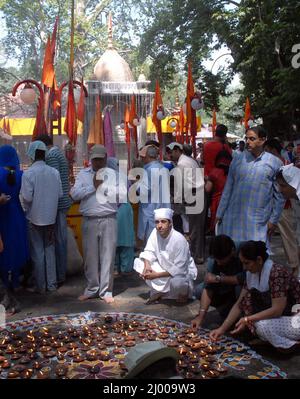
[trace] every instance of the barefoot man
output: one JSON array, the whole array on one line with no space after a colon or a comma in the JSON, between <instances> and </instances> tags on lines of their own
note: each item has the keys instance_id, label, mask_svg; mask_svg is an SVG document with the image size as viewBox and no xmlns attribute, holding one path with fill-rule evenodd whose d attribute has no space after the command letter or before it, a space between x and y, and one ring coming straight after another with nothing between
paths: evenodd
<instances>
[{"instance_id":1,"label":"barefoot man","mask_svg":"<svg viewBox=\"0 0 300 399\"><path fill-rule=\"evenodd\" d=\"M107 158L107 153L105 147L101 145L94 145L91 150L91 166L80 171L72 188L70 194L74 201L80 201L80 211L83 216L82 232L83 242L85 276L87 280L87 287L83 295L78 298L80 300L85 300L98 297L108 303L114 302L112 291L113 287L113 275L117 236L117 203L109 202L101 203L97 200L96 193L97 189L102 185L104 181L96 178L97 172L105 173Z\"/></svg>"},{"instance_id":2,"label":"barefoot man","mask_svg":"<svg viewBox=\"0 0 300 399\"><path fill-rule=\"evenodd\" d=\"M138 258L135 259L134 268L144 279L146 283L151 289L148 303L152 303L162 298L175 299L179 302L186 302L188 298L192 296L193 286L193 282L197 276L197 269L191 256L188 243L183 235L175 230L172 224L173 211L167 207L154 210L155 226L148 240L145 248Z\"/></svg>"}]
</instances>

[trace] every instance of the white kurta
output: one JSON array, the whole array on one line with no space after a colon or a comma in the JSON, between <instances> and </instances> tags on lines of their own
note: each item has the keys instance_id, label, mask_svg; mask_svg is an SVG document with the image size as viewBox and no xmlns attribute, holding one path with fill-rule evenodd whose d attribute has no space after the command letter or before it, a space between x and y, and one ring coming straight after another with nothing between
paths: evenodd
<instances>
[{"instance_id":1,"label":"white kurta","mask_svg":"<svg viewBox=\"0 0 300 399\"><path fill-rule=\"evenodd\" d=\"M154 292L160 292L167 295L164 297L175 299L180 295L185 295L192 296L193 288L193 282L197 277L197 269L193 259L191 256L188 243L182 234L172 229L168 237L164 239L158 233L155 228L151 234L144 250L139 257L135 259L134 268L139 274L143 274L144 264L144 260L148 260L151 264L152 269L156 272L162 272L166 271L172 276L148 280L144 280Z\"/></svg>"}]
</instances>

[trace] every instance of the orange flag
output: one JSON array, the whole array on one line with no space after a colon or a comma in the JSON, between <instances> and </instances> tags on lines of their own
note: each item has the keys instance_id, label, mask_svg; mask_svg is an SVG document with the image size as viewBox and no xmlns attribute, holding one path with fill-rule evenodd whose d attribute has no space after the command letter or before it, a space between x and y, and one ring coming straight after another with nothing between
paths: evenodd
<instances>
[{"instance_id":1,"label":"orange flag","mask_svg":"<svg viewBox=\"0 0 300 399\"><path fill-rule=\"evenodd\" d=\"M73 80L69 80L68 87L68 98L67 107L66 118L64 126L64 131L67 133L70 143L76 146L77 138L77 127L76 110L76 106L74 97L74 93Z\"/></svg>"},{"instance_id":2,"label":"orange flag","mask_svg":"<svg viewBox=\"0 0 300 399\"><path fill-rule=\"evenodd\" d=\"M157 118L157 113L159 110L163 110L163 103L158 80L156 80L156 83L155 94L153 102L152 119L154 125L155 125L159 142L162 144L162 129L161 122L162 121ZM160 156L162 159L162 153L160 149Z\"/></svg>"},{"instance_id":3,"label":"orange flag","mask_svg":"<svg viewBox=\"0 0 300 399\"><path fill-rule=\"evenodd\" d=\"M186 136L188 139L188 131L190 126L190 131L192 143L194 157L196 157L196 145L197 125L196 112L191 106L191 102L195 94L194 85L192 74L192 65L189 61L188 68L187 90L186 103L186 110L187 108L186 115L186 132L187 136Z\"/></svg>"},{"instance_id":4,"label":"orange flag","mask_svg":"<svg viewBox=\"0 0 300 399\"><path fill-rule=\"evenodd\" d=\"M91 121L87 143L88 145L92 145L99 144L104 145L103 124L101 106L100 100L98 95L96 102L95 113L93 120Z\"/></svg>"},{"instance_id":5,"label":"orange flag","mask_svg":"<svg viewBox=\"0 0 300 399\"><path fill-rule=\"evenodd\" d=\"M137 133L137 126L134 125L133 122L134 119L137 118L135 103L135 98L133 95L131 99L131 104L129 114L129 122L132 127L133 134L133 138L135 143L136 153L137 158L138 156L138 152Z\"/></svg>"},{"instance_id":6,"label":"orange flag","mask_svg":"<svg viewBox=\"0 0 300 399\"><path fill-rule=\"evenodd\" d=\"M130 121L130 111L128 105L126 104L124 117L125 129L125 139L127 144L130 144L130 130L128 126L128 124Z\"/></svg>"},{"instance_id":7,"label":"orange flag","mask_svg":"<svg viewBox=\"0 0 300 399\"><path fill-rule=\"evenodd\" d=\"M191 102L195 92L194 91L194 85L192 75L192 65L190 61L188 64L188 73L187 86L186 105L186 128L187 132L188 132L190 124L191 124L192 116L192 111Z\"/></svg>"},{"instance_id":8,"label":"orange flag","mask_svg":"<svg viewBox=\"0 0 300 399\"><path fill-rule=\"evenodd\" d=\"M43 104L41 98L39 98L38 101L37 108L35 125L33 131L32 137L32 141L34 141L38 135L47 133L47 130L44 115L44 109Z\"/></svg>"},{"instance_id":9,"label":"orange flag","mask_svg":"<svg viewBox=\"0 0 300 399\"><path fill-rule=\"evenodd\" d=\"M53 31L51 39L51 46L52 60L54 63L54 61L56 46L57 31L58 27L59 18L57 15L55 22Z\"/></svg>"},{"instance_id":10,"label":"orange flag","mask_svg":"<svg viewBox=\"0 0 300 399\"><path fill-rule=\"evenodd\" d=\"M83 78L81 81L82 84L80 92L80 97L77 109L77 116L78 120L79 120L83 123L84 123L85 111L85 93L83 87Z\"/></svg>"},{"instance_id":11,"label":"orange flag","mask_svg":"<svg viewBox=\"0 0 300 399\"><path fill-rule=\"evenodd\" d=\"M54 74L53 60L51 46L50 39L48 36L48 38L45 50L44 62L43 66L42 75L42 83L46 86L50 88L52 88L54 80Z\"/></svg>"},{"instance_id":12,"label":"orange flag","mask_svg":"<svg viewBox=\"0 0 300 399\"><path fill-rule=\"evenodd\" d=\"M159 127L161 130L161 122L158 118L157 120L157 113L160 107L163 107L163 103L161 95L160 88L158 80L156 80L156 83L155 94L153 102L152 119L154 125L155 125L157 132L158 132Z\"/></svg>"},{"instance_id":13,"label":"orange flag","mask_svg":"<svg viewBox=\"0 0 300 399\"><path fill-rule=\"evenodd\" d=\"M130 118L130 113L128 105L126 104L125 108L124 119L125 129L124 127L125 133L125 139L127 147L128 168L129 169L130 169L131 159L130 152L131 140L130 133L130 129L128 125Z\"/></svg>"},{"instance_id":14,"label":"orange flag","mask_svg":"<svg viewBox=\"0 0 300 399\"><path fill-rule=\"evenodd\" d=\"M212 129L213 137L215 137L216 127L217 125L216 112L215 108L213 108L212 126Z\"/></svg>"},{"instance_id":15,"label":"orange flag","mask_svg":"<svg viewBox=\"0 0 300 399\"><path fill-rule=\"evenodd\" d=\"M55 111L61 104L60 92L58 88L55 75L54 74L53 91L54 91L53 98L53 110Z\"/></svg>"},{"instance_id":16,"label":"orange flag","mask_svg":"<svg viewBox=\"0 0 300 399\"><path fill-rule=\"evenodd\" d=\"M247 96L246 101L245 110L244 123L245 129L248 129L249 125L248 123L251 116L251 108L249 99Z\"/></svg>"}]
</instances>

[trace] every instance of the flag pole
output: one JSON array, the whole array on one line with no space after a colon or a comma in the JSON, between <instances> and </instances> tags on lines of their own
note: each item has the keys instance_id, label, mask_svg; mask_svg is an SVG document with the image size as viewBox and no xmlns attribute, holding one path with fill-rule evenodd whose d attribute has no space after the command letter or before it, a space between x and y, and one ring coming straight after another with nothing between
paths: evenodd
<instances>
[{"instance_id":1,"label":"flag pole","mask_svg":"<svg viewBox=\"0 0 300 399\"><path fill-rule=\"evenodd\" d=\"M70 53L70 58L69 73L69 77L70 81L72 79L73 81L73 76L74 58L74 39L75 13L75 0L71 0L71 34Z\"/></svg>"}]
</instances>

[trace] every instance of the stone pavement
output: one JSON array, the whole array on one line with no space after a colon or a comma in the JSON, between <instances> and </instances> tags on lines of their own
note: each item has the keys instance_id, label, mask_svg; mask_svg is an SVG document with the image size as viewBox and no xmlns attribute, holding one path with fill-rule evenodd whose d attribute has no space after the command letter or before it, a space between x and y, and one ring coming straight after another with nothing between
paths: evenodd
<instances>
[{"instance_id":1,"label":"stone pavement","mask_svg":"<svg viewBox=\"0 0 300 399\"><path fill-rule=\"evenodd\" d=\"M8 320L13 321L30 317L54 314L73 313L92 311L102 312L108 311L141 313L163 317L188 323L197 313L199 306L199 302L191 300L188 304L182 305L176 304L175 301L169 301L165 300L158 304L145 305L148 295L148 290L142 279L135 274L128 276L119 276L115 277L114 288L115 304L109 305L98 299L94 299L83 302L78 301L77 297L82 294L85 286L85 280L83 274L69 277L66 284L55 292L43 296L23 291L16 295L21 305L21 311ZM300 352L292 355L286 355L280 354L270 347L254 347L252 348L288 373L288 378L300 378ZM284 254L280 237L277 236L272 239L272 250L274 253L273 257L280 263L286 264L286 260ZM217 327L219 322L219 316L213 307L209 312L205 323L203 327L211 329ZM205 271L205 264L199 267L199 280L203 279Z\"/></svg>"}]
</instances>

